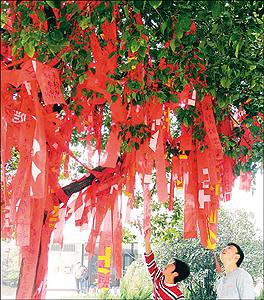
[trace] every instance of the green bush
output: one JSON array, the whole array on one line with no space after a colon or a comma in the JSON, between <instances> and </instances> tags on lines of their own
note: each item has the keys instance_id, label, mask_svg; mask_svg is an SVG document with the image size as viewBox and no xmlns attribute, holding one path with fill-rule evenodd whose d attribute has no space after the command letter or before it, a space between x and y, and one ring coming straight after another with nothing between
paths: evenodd
<instances>
[{"instance_id":1,"label":"green bush","mask_svg":"<svg viewBox=\"0 0 264 300\"><path fill-rule=\"evenodd\" d=\"M262 287L262 289L259 296L258 295L257 300L264 300L264 290Z\"/></svg>"},{"instance_id":2,"label":"green bush","mask_svg":"<svg viewBox=\"0 0 264 300\"><path fill-rule=\"evenodd\" d=\"M119 296L115 296L110 293L109 289L106 290L102 289L103 290L99 290L98 295L97 293L96 299L106 299L104 300L110 299L108 300L113 299L120 299L120 297ZM95 299L93 295L93 298L90 299Z\"/></svg>"},{"instance_id":3,"label":"green bush","mask_svg":"<svg viewBox=\"0 0 264 300\"><path fill-rule=\"evenodd\" d=\"M20 269L19 268L19 252L18 247L15 246L8 243L2 242L2 283L7 286L13 287L17 287Z\"/></svg>"},{"instance_id":4,"label":"green bush","mask_svg":"<svg viewBox=\"0 0 264 300\"><path fill-rule=\"evenodd\" d=\"M121 299L133 299L137 300L139 299L144 300L151 299L153 288L149 273L146 266L144 262L139 260L136 260L128 267L124 276L121 281L120 285L120 289Z\"/></svg>"}]
</instances>

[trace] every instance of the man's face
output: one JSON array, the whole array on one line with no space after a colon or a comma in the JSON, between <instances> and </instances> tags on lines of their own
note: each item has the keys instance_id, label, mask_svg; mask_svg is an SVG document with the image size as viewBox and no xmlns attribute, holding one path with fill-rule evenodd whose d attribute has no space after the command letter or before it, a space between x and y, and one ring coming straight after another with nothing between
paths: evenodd
<instances>
[{"instance_id":1,"label":"man's face","mask_svg":"<svg viewBox=\"0 0 264 300\"><path fill-rule=\"evenodd\" d=\"M239 258L239 254L237 254L237 249L236 247L232 245L227 245L229 246L224 247L221 252L220 257L220 258L223 263L228 262L232 262L236 263L237 262Z\"/></svg>"},{"instance_id":2,"label":"man's face","mask_svg":"<svg viewBox=\"0 0 264 300\"><path fill-rule=\"evenodd\" d=\"M168 276L166 275L171 275L175 269L175 264L172 262L170 263L165 267L163 272L164 274L164 275Z\"/></svg>"}]
</instances>

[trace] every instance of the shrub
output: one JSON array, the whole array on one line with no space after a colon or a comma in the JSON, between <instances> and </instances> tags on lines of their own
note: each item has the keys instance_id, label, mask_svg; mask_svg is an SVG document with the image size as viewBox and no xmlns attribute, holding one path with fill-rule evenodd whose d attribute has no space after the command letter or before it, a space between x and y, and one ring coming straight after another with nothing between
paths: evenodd
<instances>
[{"instance_id":1,"label":"shrub","mask_svg":"<svg viewBox=\"0 0 264 300\"><path fill-rule=\"evenodd\" d=\"M262 287L262 291L261 289L259 296L255 299L260 300L264 300L264 290Z\"/></svg>"},{"instance_id":2,"label":"shrub","mask_svg":"<svg viewBox=\"0 0 264 300\"><path fill-rule=\"evenodd\" d=\"M151 299L152 292L153 286L152 288L152 283L146 266L144 262L140 260L136 260L128 267L124 276L121 281L120 286L121 299L136 299L134 300L142 299L140 300L147 299Z\"/></svg>"},{"instance_id":3,"label":"shrub","mask_svg":"<svg viewBox=\"0 0 264 300\"><path fill-rule=\"evenodd\" d=\"M2 283L5 285L12 287L17 287L19 275L19 252L18 247L15 246L8 243L3 242L2 245Z\"/></svg>"}]
</instances>

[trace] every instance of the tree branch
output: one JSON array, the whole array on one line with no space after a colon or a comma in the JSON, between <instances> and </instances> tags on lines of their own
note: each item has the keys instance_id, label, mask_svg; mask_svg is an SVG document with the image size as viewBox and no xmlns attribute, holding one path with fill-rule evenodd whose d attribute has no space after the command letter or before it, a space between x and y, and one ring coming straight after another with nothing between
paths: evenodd
<instances>
[{"instance_id":1,"label":"tree branch","mask_svg":"<svg viewBox=\"0 0 264 300\"><path fill-rule=\"evenodd\" d=\"M71 195L80 191L86 187L92 184L92 182L97 178L92 174L89 175L89 176L79 181L73 182L63 187L62 189L67 196L69 197L73 196ZM99 166L93 169L94 170L98 172L101 172L106 168Z\"/></svg>"}]
</instances>

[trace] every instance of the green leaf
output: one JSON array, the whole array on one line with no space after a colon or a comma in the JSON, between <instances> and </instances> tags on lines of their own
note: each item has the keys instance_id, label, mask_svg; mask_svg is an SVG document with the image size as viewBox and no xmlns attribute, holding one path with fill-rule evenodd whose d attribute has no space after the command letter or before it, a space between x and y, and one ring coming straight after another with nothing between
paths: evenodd
<instances>
[{"instance_id":1,"label":"green leaf","mask_svg":"<svg viewBox=\"0 0 264 300\"><path fill-rule=\"evenodd\" d=\"M15 44L12 49L12 55L14 56L17 52L17 48L16 44Z\"/></svg>"},{"instance_id":2,"label":"green leaf","mask_svg":"<svg viewBox=\"0 0 264 300\"><path fill-rule=\"evenodd\" d=\"M184 117L183 120L184 125L187 127L189 126L189 121L187 117Z\"/></svg>"},{"instance_id":3,"label":"green leaf","mask_svg":"<svg viewBox=\"0 0 264 300\"><path fill-rule=\"evenodd\" d=\"M162 4L162 0L149 0L150 5L155 9L156 9Z\"/></svg>"},{"instance_id":4,"label":"green leaf","mask_svg":"<svg viewBox=\"0 0 264 300\"><path fill-rule=\"evenodd\" d=\"M60 6L60 0L46 0L46 3L52 8L58 8L59 10Z\"/></svg>"},{"instance_id":5,"label":"green leaf","mask_svg":"<svg viewBox=\"0 0 264 300\"><path fill-rule=\"evenodd\" d=\"M27 43L24 45L24 49L26 53L27 53L30 58L32 58L34 56L35 52L35 47L31 44L33 43Z\"/></svg>"},{"instance_id":6,"label":"green leaf","mask_svg":"<svg viewBox=\"0 0 264 300\"><path fill-rule=\"evenodd\" d=\"M226 105L225 100L222 98L218 98L217 101L217 103L220 108L224 108Z\"/></svg>"},{"instance_id":7,"label":"green leaf","mask_svg":"<svg viewBox=\"0 0 264 300\"><path fill-rule=\"evenodd\" d=\"M75 112L76 116L80 116L82 109L83 111L83 106L81 105L77 105L76 108Z\"/></svg>"},{"instance_id":8,"label":"green leaf","mask_svg":"<svg viewBox=\"0 0 264 300\"><path fill-rule=\"evenodd\" d=\"M221 85L225 88L229 88L231 84L231 80L229 78L223 77L220 82L221 82Z\"/></svg>"},{"instance_id":9,"label":"green leaf","mask_svg":"<svg viewBox=\"0 0 264 300\"><path fill-rule=\"evenodd\" d=\"M132 92L132 97L135 99L137 95L135 92Z\"/></svg>"},{"instance_id":10,"label":"green leaf","mask_svg":"<svg viewBox=\"0 0 264 300\"><path fill-rule=\"evenodd\" d=\"M212 28L212 32L214 35L217 31L218 29L218 25L216 22L215 24L213 24Z\"/></svg>"},{"instance_id":11,"label":"green leaf","mask_svg":"<svg viewBox=\"0 0 264 300\"><path fill-rule=\"evenodd\" d=\"M92 26L91 21L92 20L88 17L83 17L78 23L82 30L86 30L85 29L90 27Z\"/></svg>"},{"instance_id":12,"label":"green leaf","mask_svg":"<svg viewBox=\"0 0 264 300\"><path fill-rule=\"evenodd\" d=\"M140 46L139 51L138 49L138 54L142 57L144 58L146 54L146 47L144 46Z\"/></svg>"},{"instance_id":13,"label":"green leaf","mask_svg":"<svg viewBox=\"0 0 264 300\"><path fill-rule=\"evenodd\" d=\"M163 102L166 98L166 96L162 91L158 91L157 94L158 100L160 103L164 103Z\"/></svg>"},{"instance_id":14,"label":"green leaf","mask_svg":"<svg viewBox=\"0 0 264 300\"><path fill-rule=\"evenodd\" d=\"M116 95L112 95L111 98L113 102L116 102L118 98Z\"/></svg>"},{"instance_id":15,"label":"green leaf","mask_svg":"<svg viewBox=\"0 0 264 300\"><path fill-rule=\"evenodd\" d=\"M140 32L141 33L144 29L144 25L138 24L136 24L136 27L139 33Z\"/></svg>"},{"instance_id":16,"label":"green leaf","mask_svg":"<svg viewBox=\"0 0 264 300\"><path fill-rule=\"evenodd\" d=\"M175 40L173 38L170 42L170 47L173 52L175 51L175 46L176 48L175 44Z\"/></svg>"},{"instance_id":17,"label":"green leaf","mask_svg":"<svg viewBox=\"0 0 264 300\"><path fill-rule=\"evenodd\" d=\"M171 94L170 96L170 100L175 103L178 103L178 98L175 94Z\"/></svg>"},{"instance_id":18,"label":"green leaf","mask_svg":"<svg viewBox=\"0 0 264 300\"><path fill-rule=\"evenodd\" d=\"M110 84L109 84L106 89L106 91L112 94L115 90L115 86Z\"/></svg>"},{"instance_id":19,"label":"green leaf","mask_svg":"<svg viewBox=\"0 0 264 300\"><path fill-rule=\"evenodd\" d=\"M185 31L186 31L190 29L191 23L191 19L189 15L185 13L183 14L181 14L178 21L179 21L180 26L184 32Z\"/></svg>"},{"instance_id":20,"label":"green leaf","mask_svg":"<svg viewBox=\"0 0 264 300\"><path fill-rule=\"evenodd\" d=\"M63 33L59 30L53 30L55 31L51 32L51 38L55 41L59 41L63 40Z\"/></svg>"},{"instance_id":21,"label":"green leaf","mask_svg":"<svg viewBox=\"0 0 264 300\"><path fill-rule=\"evenodd\" d=\"M146 40L142 38L140 41L140 45L146 47L147 45L147 41Z\"/></svg>"},{"instance_id":22,"label":"green leaf","mask_svg":"<svg viewBox=\"0 0 264 300\"><path fill-rule=\"evenodd\" d=\"M161 24L161 31L163 35L167 26L167 23L165 22Z\"/></svg>"},{"instance_id":23,"label":"green leaf","mask_svg":"<svg viewBox=\"0 0 264 300\"><path fill-rule=\"evenodd\" d=\"M56 44L48 44L48 46L51 52L54 54L58 53L62 48L63 46L63 44L58 43Z\"/></svg>"},{"instance_id":24,"label":"green leaf","mask_svg":"<svg viewBox=\"0 0 264 300\"><path fill-rule=\"evenodd\" d=\"M238 55L240 47L240 41L239 41L236 46L235 57L238 58Z\"/></svg>"},{"instance_id":25,"label":"green leaf","mask_svg":"<svg viewBox=\"0 0 264 300\"><path fill-rule=\"evenodd\" d=\"M146 2L146 0L134 0L134 5L137 9L142 10L144 9Z\"/></svg>"},{"instance_id":26,"label":"green leaf","mask_svg":"<svg viewBox=\"0 0 264 300\"><path fill-rule=\"evenodd\" d=\"M175 28L175 33L177 38L181 39L183 36L183 30L180 24L178 23L180 22L176 23Z\"/></svg>"},{"instance_id":27,"label":"green leaf","mask_svg":"<svg viewBox=\"0 0 264 300\"><path fill-rule=\"evenodd\" d=\"M220 15L222 11L222 3L219 1L210 1L208 2L212 2L212 9L211 7L213 17L216 17Z\"/></svg>"},{"instance_id":28,"label":"green leaf","mask_svg":"<svg viewBox=\"0 0 264 300\"><path fill-rule=\"evenodd\" d=\"M127 19L130 19L128 8L128 6L127 4L124 8L124 12Z\"/></svg>"},{"instance_id":29,"label":"green leaf","mask_svg":"<svg viewBox=\"0 0 264 300\"><path fill-rule=\"evenodd\" d=\"M114 51L110 53L108 57L109 59L113 57L116 53L116 51Z\"/></svg>"},{"instance_id":30,"label":"green leaf","mask_svg":"<svg viewBox=\"0 0 264 300\"><path fill-rule=\"evenodd\" d=\"M39 19L42 23L45 22L46 18L46 16L44 12L40 10L38 12L38 17Z\"/></svg>"},{"instance_id":31,"label":"green leaf","mask_svg":"<svg viewBox=\"0 0 264 300\"><path fill-rule=\"evenodd\" d=\"M1 12L1 28L4 28L6 21L7 17L5 13ZM1 4L2 6L2 3Z\"/></svg>"},{"instance_id":32,"label":"green leaf","mask_svg":"<svg viewBox=\"0 0 264 300\"><path fill-rule=\"evenodd\" d=\"M79 79L79 83L82 84L85 80L87 76L87 74L84 74L80 76Z\"/></svg>"},{"instance_id":33,"label":"green leaf","mask_svg":"<svg viewBox=\"0 0 264 300\"><path fill-rule=\"evenodd\" d=\"M137 51L138 50L140 46L140 42L137 40L133 40L131 46L131 50L133 53Z\"/></svg>"}]
</instances>

